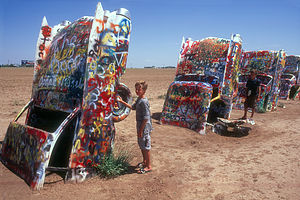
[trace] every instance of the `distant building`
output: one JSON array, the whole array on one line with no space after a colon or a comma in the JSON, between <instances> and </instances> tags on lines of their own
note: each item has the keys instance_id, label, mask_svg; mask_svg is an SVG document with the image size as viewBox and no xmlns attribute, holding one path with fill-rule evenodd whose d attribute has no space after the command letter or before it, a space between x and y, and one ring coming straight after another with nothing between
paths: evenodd
<instances>
[{"instance_id":1,"label":"distant building","mask_svg":"<svg viewBox=\"0 0 300 200\"><path fill-rule=\"evenodd\" d=\"M34 61L32 60L21 60L21 66L24 67L33 67L34 65Z\"/></svg>"},{"instance_id":2,"label":"distant building","mask_svg":"<svg viewBox=\"0 0 300 200\"><path fill-rule=\"evenodd\" d=\"M155 66L145 66L147 67L143 67L146 68L155 68Z\"/></svg>"},{"instance_id":3,"label":"distant building","mask_svg":"<svg viewBox=\"0 0 300 200\"><path fill-rule=\"evenodd\" d=\"M175 68L175 66L164 66L166 67L162 67L165 68Z\"/></svg>"}]
</instances>

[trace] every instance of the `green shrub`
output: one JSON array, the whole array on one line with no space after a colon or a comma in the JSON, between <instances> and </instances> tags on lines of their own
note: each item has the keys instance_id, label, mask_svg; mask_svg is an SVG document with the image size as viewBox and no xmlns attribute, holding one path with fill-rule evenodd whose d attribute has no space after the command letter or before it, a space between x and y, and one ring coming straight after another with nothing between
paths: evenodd
<instances>
[{"instance_id":1,"label":"green shrub","mask_svg":"<svg viewBox=\"0 0 300 200\"><path fill-rule=\"evenodd\" d=\"M127 172L130 165L129 163L131 159L131 157L128 151L126 150L122 150L116 153L118 154L116 155L113 153L109 153L103 158L101 163L94 166L98 175L103 178L114 178L121 175L125 174Z\"/></svg>"},{"instance_id":2,"label":"green shrub","mask_svg":"<svg viewBox=\"0 0 300 200\"><path fill-rule=\"evenodd\" d=\"M165 99L166 98L166 94L162 95L160 95L159 94L158 99Z\"/></svg>"},{"instance_id":3,"label":"green shrub","mask_svg":"<svg viewBox=\"0 0 300 200\"><path fill-rule=\"evenodd\" d=\"M262 107L258 107L257 112L260 113L266 113L266 109Z\"/></svg>"}]
</instances>

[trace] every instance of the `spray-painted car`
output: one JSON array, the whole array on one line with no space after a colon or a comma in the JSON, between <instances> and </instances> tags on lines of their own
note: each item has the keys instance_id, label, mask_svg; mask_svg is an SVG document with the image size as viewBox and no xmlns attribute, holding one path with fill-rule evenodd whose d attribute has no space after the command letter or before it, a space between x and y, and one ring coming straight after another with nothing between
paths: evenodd
<instances>
[{"instance_id":1,"label":"spray-painted car","mask_svg":"<svg viewBox=\"0 0 300 200\"><path fill-rule=\"evenodd\" d=\"M174 125L191 129L203 134L205 133L206 125L207 121L212 122L216 121L218 117L229 118L232 107L232 99L237 93L237 73L242 51L241 44L241 37L237 34L232 36L231 40L220 38L209 37L199 41L192 41L191 39L183 40L178 62L175 80L169 87L163 108L161 119L161 123Z\"/></svg>"},{"instance_id":2,"label":"spray-painted car","mask_svg":"<svg viewBox=\"0 0 300 200\"><path fill-rule=\"evenodd\" d=\"M258 73L257 78L260 82L261 92L259 99L264 99L264 103L263 107L266 107L268 102L268 97L270 94L272 85L273 77L269 75L265 74L259 74ZM239 97L244 98L246 98L247 94L246 93L246 84L251 75L248 74L246 75L240 75L239 78ZM243 105L244 104L240 104L238 105ZM238 104L236 104L237 107ZM243 108L242 106L241 110Z\"/></svg>"},{"instance_id":3,"label":"spray-painted car","mask_svg":"<svg viewBox=\"0 0 300 200\"><path fill-rule=\"evenodd\" d=\"M300 56L290 55L288 56L286 56L286 65L284 69L283 73L293 74L296 78L297 79L296 81L299 85L300 79Z\"/></svg>"},{"instance_id":4,"label":"spray-painted car","mask_svg":"<svg viewBox=\"0 0 300 200\"><path fill-rule=\"evenodd\" d=\"M288 99L290 95L291 88L296 85L296 77L292 74L288 74L286 73L281 75L280 88L279 98L282 99Z\"/></svg>"},{"instance_id":5,"label":"spray-painted car","mask_svg":"<svg viewBox=\"0 0 300 200\"><path fill-rule=\"evenodd\" d=\"M275 110L277 105L279 95L279 91L280 77L284 68L285 64L285 52L282 50L278 51L254 51L244 52L242 61L240 67L239 71L240 75L239 82L239 94L234 98L234 102L233 107L239 109L244 109L245 91L245 87L251 70L255 70L258 74L257 77L261 82L261 93L257 102L256 109L259 113L260 112Z\"/></svg>"},{"instance_id":6,"label":"spray-painted car","mask_svg":"<svg viewBox=\"0 0 300 200\"><path fill-rule=\"evenodd\" d=\"M286 59L286 65L284 69L283 73L281 77L280 92L280 98L283 99L294 99L298 97L300 98L300 56L287 56Z\"/></svg>"},{"instance_id":7,"label":"spray-painted car","mask_svg":"<svg viewBox=\"0 0 300 200\"><path fill-rule=\"evenodd\" d=\"M117 95L121 95L127 102L131 102L131 94L127 87L120 82L121 75L125 72L131 26L129 10L122 8L112 12L103 9L99 2L94 17L83 17L72 23L68 22L52 27L48 26L46 19L43 20L37 44L33 83L31 100L18 115L15 120L10 123L1 150L1 161L10 169L20 176L34 189L39 189L43 186L46 169L63 169L67 171L66 179L71 180L82 181L93 174L93 165L101 164L101 158L112 150L115 136L115 129L114 122L122 120L129 114L129 110L117 104L115 100ZM24 125L16 120L28 109Z\"/></svg>"}]
</instances>

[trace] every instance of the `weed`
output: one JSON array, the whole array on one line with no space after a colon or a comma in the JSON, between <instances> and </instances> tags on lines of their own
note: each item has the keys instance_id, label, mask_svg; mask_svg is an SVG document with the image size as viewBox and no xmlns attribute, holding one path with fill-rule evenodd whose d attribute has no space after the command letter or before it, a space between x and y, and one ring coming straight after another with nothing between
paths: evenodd
<instances>
[{"instance_id":1,"label":"weed","mask_svg":"<svg viewBox=\"0 0 300 200\"><path fill-rule=\"evenodd\" d=\"M262 107L259 107L257 110L258 113L266 113L266 109Z\"/></svg>"},{"instance_id":2,"label":"weed","mask_svg":"<svg viewBox=\"0 0 300 200\"><path fill-rule=\"evenodd\" d=\"M127 172L130 165L129 163L131 159L131 157L129 151L123 148L124 149L117 149L114 154L113 152L109 153L102 159L101 163L94 166L95 170L96 170L98 175L103 178L114 178L121 175L125 174Z\"/></svg>"},{"instance_id":3,"label":"weed","mask_svg":"<svg viewBox=\"0 0 300 200\"><path fill-rule=\"evenodd\" d=\"M160 95L159 94L158 99L165 99L166 98L166 94L162 94L164 95Z\"/></svg>"}]
</instances>

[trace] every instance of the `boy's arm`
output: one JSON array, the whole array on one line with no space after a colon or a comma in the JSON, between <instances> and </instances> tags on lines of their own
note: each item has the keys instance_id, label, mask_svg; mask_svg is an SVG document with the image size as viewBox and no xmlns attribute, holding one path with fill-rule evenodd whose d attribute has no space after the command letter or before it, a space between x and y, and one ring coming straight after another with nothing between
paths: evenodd
<instances>
[{"instance_id":1,"label":"boy's arm","mask_svg":"<svg viewBox=\"0 0 300 200\"><path fill-rule=\"evenodd\" d=\"M258 89L258 93L257 100L259 100L261 93L261 86L259 84Z\"/></svg>"},{"instance_id":2,"label":"boy's arm","mask_svg":"<svg viewBox=\"0 0 300 200\"><path fill-rule=\"evenodd\" d=\"M132 109L132 106L131 105L124 101L123 100L121 97L118 97L117 100L118 101L123 104L127 107L131 109Z\"/></svg>"}]
</instances>

